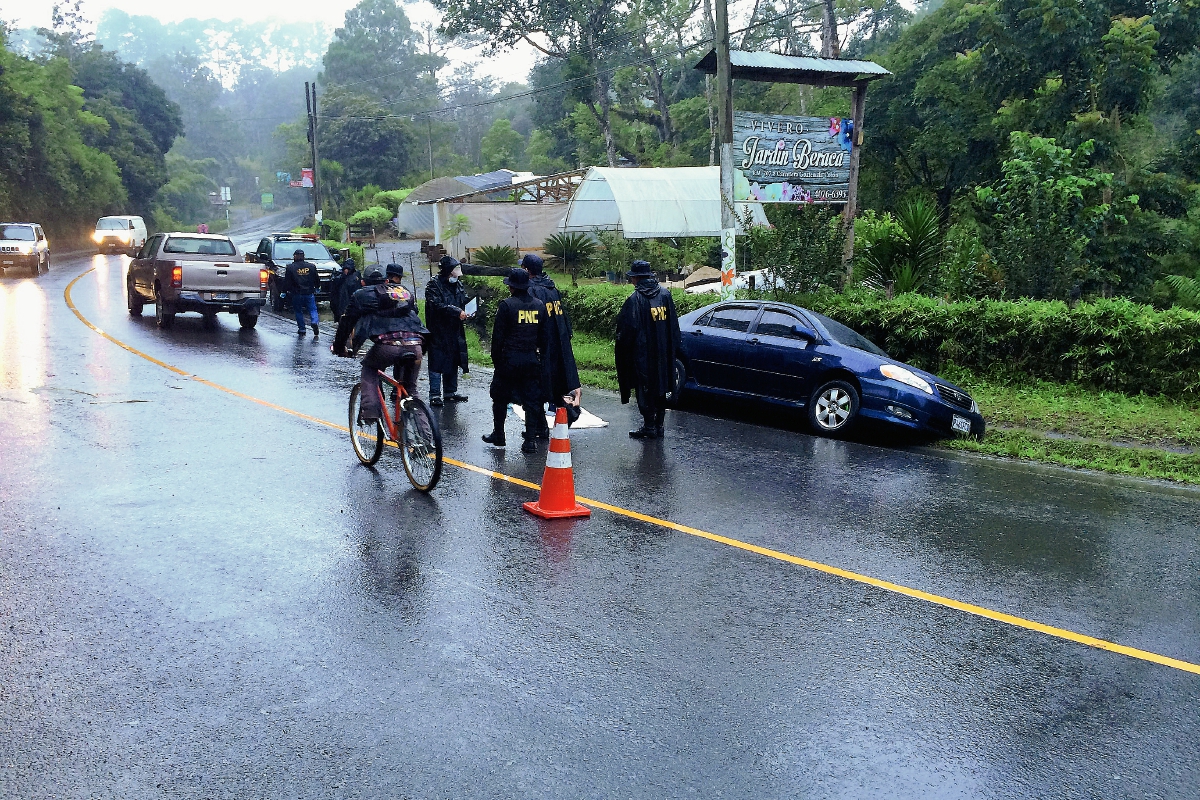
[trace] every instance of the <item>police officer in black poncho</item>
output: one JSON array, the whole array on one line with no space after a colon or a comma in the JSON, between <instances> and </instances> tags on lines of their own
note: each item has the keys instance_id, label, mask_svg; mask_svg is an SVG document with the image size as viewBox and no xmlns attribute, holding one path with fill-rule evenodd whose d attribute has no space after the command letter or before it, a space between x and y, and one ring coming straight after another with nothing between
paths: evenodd
<instances>
[{"instance_id":1,"label":"police officer in black poncho","mask_svg":"<svg viewBox=\"0 0 1200 800\"><path fill-rule=\"evenodd\" d=\"M629 433L632 438L646 440L661 438L664 434L666 396L674 391L675 361L682 353L681 335L676 312L670 291L660 286L647 261L634 261L627 276L635 285L635 290L622 306L617 323L615 358L622 403L628 403L631 391L636 390L638 408L644 419L642 427Z\"/></svg>"},{"instance_id":2,"label":"police officer in black poncho","mask_svg":"<svg viewBox=\"0 0 1200 800\"><path fill-rule=\"evenodd\" d=\"M430 405L443 406L443 385L446 393L445 401L464 402L469 399L458 391L458 373L469 374L468 354L464 323L470 317L464 309L468 302L466 292L460 280L462 273L461 264L448 254L440 260L438 274L428 282L425 292L425 308L426 320L430 333L427 344L430 391Z\"/></svg>"},{"instance_id":3,"label":"police officer in black poncho","mask_svg":"<svg viewBox=\"0 0 1200 800\"><path fill-rule=\"evenodd\" d=\"M552 416L558 407L566 405L570 424L578 418L581 399L581 384L571 342L572 330L569 317L562 305L561 296L552 279L544 273L543 259L535 254L525 254L520 263L530 274L531 287L529 292L543 302L548 326L546 352L543 359L544 373L544 393L549 403Z\"/></svg>"},{"instance_id":4,"label":"police officer in black poncho","mask_svg":"<svg viewBox=\"0 0 1200 800\"><path fill-rule=\"evenodd\" d=\"M350 300L354 293L363 287L362 281L353 258L348 258L340 264L340 273L330 281L330 306L335 321L339 321L341 316L349 306Z\"/></svg>"},{"instance_id":5,"label":"police officer in black poncho","mask_svg":"<svg viewBox=\"0 0 1200 800\"><path fill-rule=\"evenodd\" d=\"M494 374L490 392L493 403L494 428L492 432L483 436L483 441L498 447L506 445L504 427L508 403L520 404L526 413L523 453L536 452L536 439L548 438L549 433L543 410L543 355L546 351L548 329L544 305L540 299L531 295L529 273L518 266L504 281L512 295L502 301L497 308L491 342L491 354L494 366Z\"/></svg>"}]
</instances>

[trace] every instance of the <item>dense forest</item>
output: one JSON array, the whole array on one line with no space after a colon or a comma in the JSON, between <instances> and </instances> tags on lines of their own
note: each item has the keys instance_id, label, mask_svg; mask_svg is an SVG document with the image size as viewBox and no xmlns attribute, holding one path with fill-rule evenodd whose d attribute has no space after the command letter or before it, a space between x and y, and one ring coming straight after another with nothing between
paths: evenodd
<instances>
[{"instance_id":1,"label":"dense forest","mask_svg":"<svg viewBox=\"0 0 1200 800\"><path fill-rule=\"evenodd\" d=\"M343 219L373 204L378 191L414 186L430 177L505 167L544 174L593 164L696 165L714 161L712 87L693 66L712 45L712 0L535 0L512 5L470 0L433 0L441 23L414 24L397 0L363 0L340 20L279 24L188 20L174 25L109 10L90 36L78 2L56 8L55 25L36 37L9 32L0 59L0 214L69 221L120 207L153 214L160 225L197 222L207 213L206 192L224 183L245 199L309 164L302 83L316 79L320 95L319 137L329 216ZM899 292L914 291L951 298L1124 296L1161 305L1200 305L1200 8L1199 0L932 0L911 6L892 0L736 0L730 6L734 48L876 60L894 73L868 92L862 189L864 213L857 223L857 279ZM750 237L749 249L760 263L805 258L795 243L841 235L836 222L816 208L772 207L775 232ZM841 116L850 110L847 90L736 82L738 109ZM481 75L479 60L517 45L534 54L525 72L508 82ZM835 281L837 272L814 265L805 274L812 283Z\"/></svg>"}]
</instances>

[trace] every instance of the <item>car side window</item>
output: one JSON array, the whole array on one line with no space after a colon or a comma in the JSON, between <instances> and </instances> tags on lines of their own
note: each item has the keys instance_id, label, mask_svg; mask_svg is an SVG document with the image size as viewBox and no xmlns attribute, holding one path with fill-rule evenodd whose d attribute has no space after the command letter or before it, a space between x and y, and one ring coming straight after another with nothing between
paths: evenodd
<instances>
[{"instance_id":1,"label":"car side window","mask_svg":"<svg viewBox=\"0 0 1200 800\"><path fill-rule=\"evenodd\" d=\"M752 307L733 306L720 308L714 311L709 322L709 326L714 328L730 330L738 332L746 332L758 314L758 308Z\"/></svg>"},{"instance_id":2,"label":"car side window","mask_svg":"<svg viewBox=\"0 0 1200 800\"><path fill-rule=\"evenodd\" d=\"M145 259L152 258L157 251L161 238L161 234L153 237L144 244L138 255L138 258Z\"/></svg>"},{"instance_id":3,"label":"car side window","mask_svg":"<svg viewBox=\"0 0 1200 800\"><path fill-rule=\"evenodd\" d=\"M36 235L39 242L45 239L44 233L40 226L35 226Z\"/></svg>"},{"instance_id":4,"label":"car side window","mask_svg":"<svg viewBox=\"0 0 1200 800\"><path fill-rule=\"evenodd\" d=\"M696 326L709 326L712 316L713 311L709 311L696 320Z\"/></svg>"},{"instance_id":5,"label":"car side window","mask_svg":"<svg viewBox=\"0 0 1200 800\"><path fill-rule=\"evenodd\" d=\"M781 311L768 309L764 311L756 329L757 334L789 339L804 340L794 330L794 325L803 324L797 317Z\"/></svg>"},{"instance_id":6,"label":"car side window","mask_svg":"<svg viewBox=\"0 0 1200 800\"><path fill-rule=\"evenodd\" d=\"M263 238L260 242L258 249L258 253L263 256L269 257L270 251L270 244L268 238Z\"/></svg>"}]
</instances>

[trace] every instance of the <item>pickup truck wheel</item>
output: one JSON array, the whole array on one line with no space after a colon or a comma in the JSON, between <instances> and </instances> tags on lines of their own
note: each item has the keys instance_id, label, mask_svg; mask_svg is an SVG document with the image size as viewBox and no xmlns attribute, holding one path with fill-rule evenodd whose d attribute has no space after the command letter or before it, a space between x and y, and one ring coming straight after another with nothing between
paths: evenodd
<instances>
[{"instance_id":1,"label":"pickup truck wheel","mask_svg":"<svg viewBox=\"0 0 1200 800\"><path fill-rule=\"evenodd\" d=\"M243 311L238 313L238 317L240 325L243 329L251 329L255 327L257 323L259 315Z\"/></svg>"},{"instance_id":2,"label":"pickup truck wheel","mask_svg":"<svg viewBox=\"0 0 1200 800\"><path fill-rule=\"evenodd\" d=\"M205 329L213 329L218 327L217 317L215 313L205 313L203 316L203 325Z\"/></svg>"},{"instance_id":3,"label":"pickup truck wheel","mask_svg":"<svg viewBox=\"0 0 1200 800\"><path fill-rule=\"evenodd\" d=\"M134 317L142 317L144 306L144 300L136 292L134 288L132 278L127 281L127 307L130 315Z\"/></svg>"},{"instance_id":4,"label":"pickup truck wheel","mask_svg":"<svg viewBox=\"0 0 1200 800\"><path fill-rule=\"evenodd\" d=\"M155 313L156 323L159 328L167 329L173 325L175 317L175 312L173 306L162 299L161 292L156 292L155 301Z\"/></svg>"}]
</instances>

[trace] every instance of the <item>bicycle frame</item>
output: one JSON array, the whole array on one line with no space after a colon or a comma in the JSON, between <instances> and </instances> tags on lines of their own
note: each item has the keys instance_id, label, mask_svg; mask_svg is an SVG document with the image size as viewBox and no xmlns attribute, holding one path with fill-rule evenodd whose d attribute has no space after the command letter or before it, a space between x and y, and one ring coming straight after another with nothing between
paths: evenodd
<instances>
[{"instance_id":1,"label":"bicycle frame","mask_svg":"<svg viewBox=\"0 0 1200 800\"><path fill-rule=\"evenodd\" d=\"M382 371L376 370L381 381L378 389L383 421L387 430L387 438L393 442L399 441L398 434L398 426L401 416L401 404L409 395L404 386ZM396 391L395 416L392 415L384 396L383 385L384 381Z\"/></svg>"}]
</instances>

